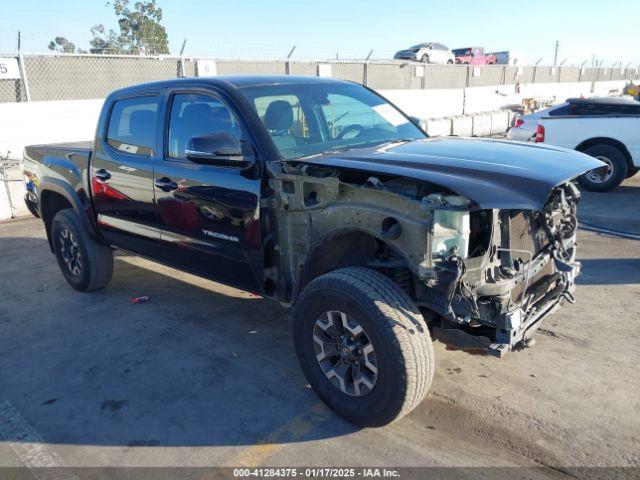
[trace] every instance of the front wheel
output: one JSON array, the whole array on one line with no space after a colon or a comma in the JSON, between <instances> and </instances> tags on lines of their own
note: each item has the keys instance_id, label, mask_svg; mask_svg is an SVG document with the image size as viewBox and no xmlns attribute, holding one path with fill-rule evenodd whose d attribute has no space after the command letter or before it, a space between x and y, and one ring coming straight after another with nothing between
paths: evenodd
<instances>
[{"instance_id":1,"label":"front wheel","mask_svg":"<svg viewBox=\"0 0 640 480\"><path fill-rule=\"evenodd\" d=\"M604 162L605 166L591 170L587 172L578 178L579 183L587 190L601 192L608 191L620 185L627 175L628 171L628 165L624 154L617 148L611 145L602 144L591 146L582 152Z\"/></svg>"},{"instance_id":2,"label":"front wheel","mask_svg":"<svg viewBox=\"0 0 640 480\"><path fill-rule=\"evenodd\" d=\"M400 418L412 410L424 399L433 378L434 360L430 335L422 315L405 292L390 279L370 269L355 267L336 270L314 279L303 291L296 305L293 332L295 347L303 371L311 387L332 410L349 421L364 427L383 426Z\"/></svg>"}]
</instances>

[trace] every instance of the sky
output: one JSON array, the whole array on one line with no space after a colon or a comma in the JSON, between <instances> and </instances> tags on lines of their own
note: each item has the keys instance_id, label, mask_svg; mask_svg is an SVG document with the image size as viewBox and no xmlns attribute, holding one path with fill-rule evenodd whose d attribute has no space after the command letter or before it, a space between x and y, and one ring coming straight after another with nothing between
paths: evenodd
<instances>
[{"instance_id":1,"label":"sky","mask_svg":"<svg viewBox=\"0 0 640 480\"><path fill-rule=\"evenodd\" d=\"M171 53L177 53L186 38L185 55L251 58L283 58L295 44L294 58L364 58L373 49L372 58L390 58L395 51L423 41L437 41L450 47L483 46L489 51L509 50L528 63L534 63L542 57L541 64L553 64L555 41L560 41L558 63L566 59L566 64L578 65L585 61L590 65L594 56L608 66L616 62L635 67L640 63L640 10L625 0L495 0L491 1L473 0L322 0L316 1L260 0L156 0L164 14L162 23L167 29ZM105 5L105 0L0 0L0 15L3 27L0 31L0 52L11 53L16 51L17 31L22 31L22 51L35 53L46 52L48 43L56 36L64 36L81 48L88 48L91 26L102 23L109 28L118 29L112 7Z\"/></svg>"}]
</instances>

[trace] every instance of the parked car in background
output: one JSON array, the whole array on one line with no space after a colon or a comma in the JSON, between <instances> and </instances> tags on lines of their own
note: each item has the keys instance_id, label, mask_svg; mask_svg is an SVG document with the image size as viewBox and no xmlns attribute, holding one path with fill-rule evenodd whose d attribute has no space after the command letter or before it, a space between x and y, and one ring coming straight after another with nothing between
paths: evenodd
<instances>
[{"instance_id":1,"label":"parked car in background","mask_svg":"<svg viewBox=\"0 0 640 480\"><path fill-rule=\"evenodd\" d=\"M483 47L467 47L463 48L455 49L452 51L455 58L455 63L458 64L483 65L493 65L497 63L496 55L490 54L486 54Z\"/></svg>"},{"instance_id":2,"label":"parked car in background","mask_svg":"<svg viewBox=\"0 0 640 480\"><path fill-rule=\"evenodd\" d=\"M433 42L419 44L404 50L400 50L394 55L394 59L402 59L418 61L425 63L444 64L454 64L455 60L452 52L449 48L442 44Z\"/></svg>"},{"instance_id":3,"label":"parked car in background","mask_svg":"<svg viewBox=\"0 0 640 480\"><path fill-rule=\"evenodd\" d=\"M520 55L508 50L503 52L491 52L486 55L493 55L496 59L496 65L523 65L522 58Z\"/></svg>"},{"instance_id":4,"label":"parked car in background","mask_svg":"<svg viewBox=\"0 0 640 480\"><path fill-rule=\"evenodd\" d=\"M565 102L561 104L532 113L523 115L519 115L514 118L514 123L507 133L508 140L525 141L534 141L536 136L537 128L539 119L545 116L550 116L567 115L569 110L568 109L569 104Z\"/></svg>"},{"instance_id":5,"label":"parked car in background","mask_svg":"<svg viewBox=\"0 0 640 480\"><path fill-rule=\"evenodd\" d=\"M606 165L587 172L578 178L579 183L586 189L594 191L607 191L616 187L626 179L640 171L640 102L630 99L618 98L567 99L566 114L547 115L540 118L537 125L536 142L560 146L577 150L601 160Z\"/></svg>"}]
</instances>

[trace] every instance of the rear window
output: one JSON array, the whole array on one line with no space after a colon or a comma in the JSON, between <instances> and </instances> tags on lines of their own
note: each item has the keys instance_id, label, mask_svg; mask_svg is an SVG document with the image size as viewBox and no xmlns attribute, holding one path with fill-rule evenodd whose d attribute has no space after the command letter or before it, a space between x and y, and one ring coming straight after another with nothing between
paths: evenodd
<instances>
[{"instance_id":1,"label":"rear window","mask_svg":"<svg viewBox=\"0 0 640 480\"><path fill-rule=\"evenodd\" d=\"M558 106L558 107L550 109L548 113L549 116L564 116L569 115L569 106L568 104L566 105Z\"/></svg>"},{"instance_id":2,"label":"rear window","mask_svg":"<svg viewBox=\"0 0 640 480\"><path fill-rule=\"evenodd\" d=\"M146 96L119 100L115 102L112 109L107 130L107 143L113 148L125 153L143 156L153 156L156 134L156 124L159 100L157 96Z\"/></svg>"},{"instance_id":3,"label":"rear window","mask_svg":"<svg viewBox=\"0 0 640 480\"><path fill-rule=\"evenodd\" d=\"M640 105L626 104L588 103L577 103L575 104L571 104L569 110L571 115L640 115Z\"/></svg>"}]
</instances>

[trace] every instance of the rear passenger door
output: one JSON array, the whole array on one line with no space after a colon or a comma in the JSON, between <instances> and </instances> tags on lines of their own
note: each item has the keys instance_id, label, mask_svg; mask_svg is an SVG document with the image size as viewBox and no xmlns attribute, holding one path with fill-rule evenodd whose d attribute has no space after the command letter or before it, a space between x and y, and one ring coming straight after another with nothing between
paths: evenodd
<instances>
[{"instance_id":1,"label":"rear passenger door","mask_svg":"<svg viewBox=\"0 0 640 480\"><path fill-rule=\"evenodd\" d=\"M213 92L201 90L168 89L165 104L164 144L162 156L156 163L154 176L155 192L165 262L178 268L246 290L261 293L263 289L263 264L259 210L260 181L259 167L250 172L237 168L195 163L185 158L185 148L190 138L205 133L228 133L251 144L248 132L227 102Z\"/></svg>"},{"instance_id":2,"label":"rear passenger door","mask_svg":"<svg viewBox=\"0 0 640 480\"><path fill-rule=\"evenodd\" d=\"M102 234L109 243L148 256L153 256L153 247L160 237L154 199L153 180L153 169L157 154L157 132L159 111L163 90L157 90L116 98L105 118L101 118L101 125L107 125L99 132L92 156L90 176L93 202Z\"/></svg>"}]
</instances>

